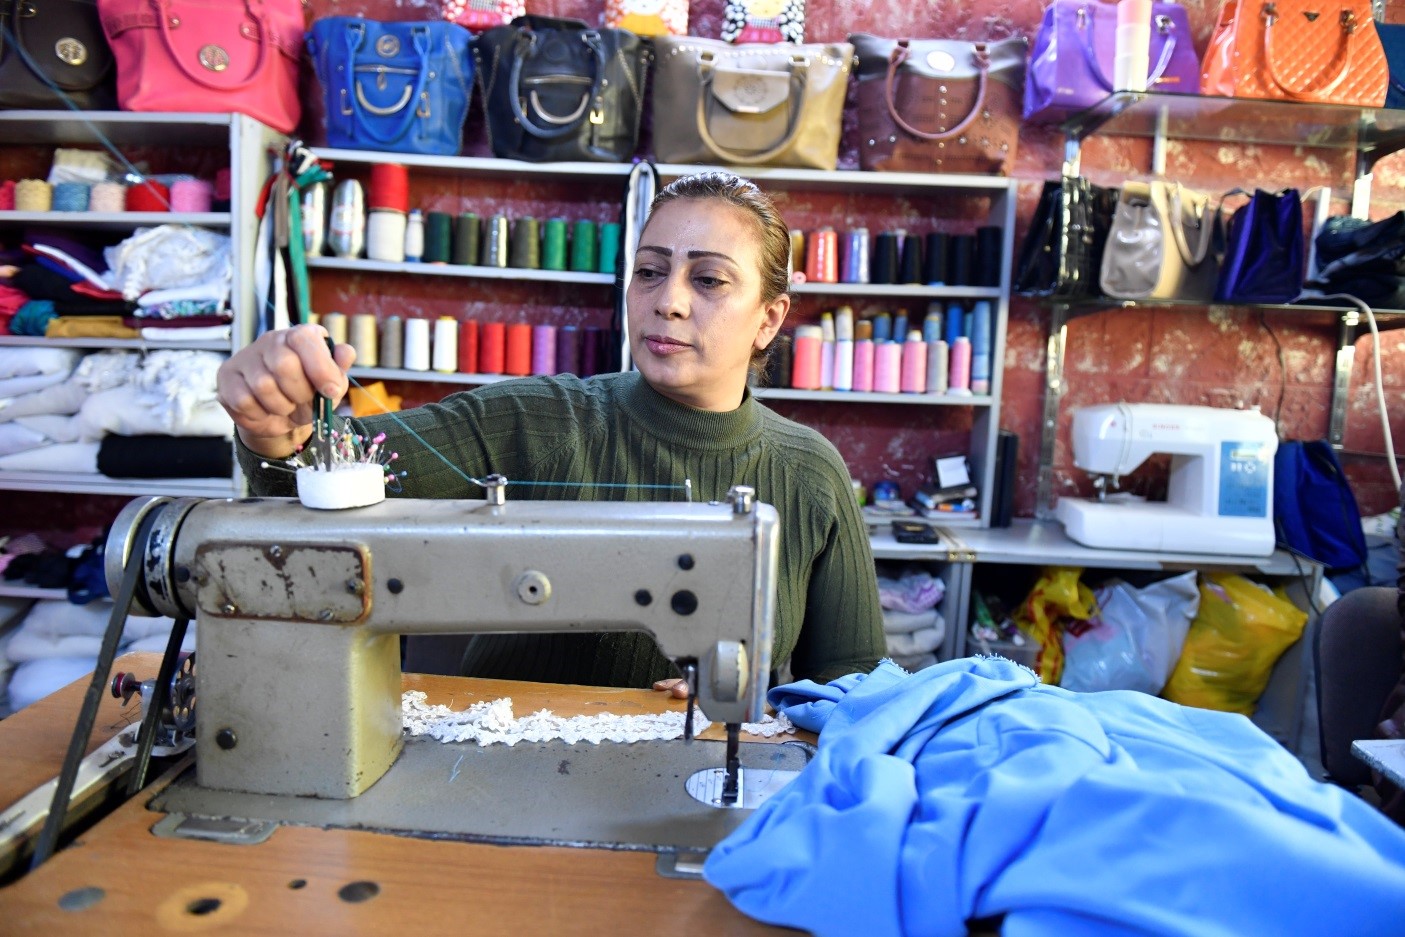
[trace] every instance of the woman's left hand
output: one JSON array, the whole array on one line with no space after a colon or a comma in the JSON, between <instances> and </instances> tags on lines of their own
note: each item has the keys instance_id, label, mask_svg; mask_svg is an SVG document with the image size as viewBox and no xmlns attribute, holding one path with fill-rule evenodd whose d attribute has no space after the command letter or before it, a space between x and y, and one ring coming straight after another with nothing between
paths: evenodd
<instances>
[{"instance_id":1,"label":"woman's left hand","mask_svg":"<svg viewBox=\"0 0 1405 937\"><path fill-rule=\"evenodd\" d=\"M675 698L686 699L689 694L689 689L687 681L681 678L670 678L655 682L652 687L655 691L668 692Z\"/></svg>"}]
</instances>

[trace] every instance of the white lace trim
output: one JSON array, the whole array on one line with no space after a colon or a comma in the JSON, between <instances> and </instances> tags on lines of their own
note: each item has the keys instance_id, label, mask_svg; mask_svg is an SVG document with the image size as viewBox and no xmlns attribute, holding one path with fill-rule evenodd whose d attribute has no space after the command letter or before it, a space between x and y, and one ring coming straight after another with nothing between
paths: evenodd
<instances>
[{"instance_id":1,"label":"white lace trim","mask_svg":"<svg viewBox=\"0 0 1405 937\"><path fill-rule=\"evenodd\" d=\"M677 739L683 737L685 714L677 711L642 715L619 715L608 713L584 716L561 717L544 708L520 719L515 717L511 697L471 704L466 710L456 711L442 705L428 705L423 691L406 691L402 698L403 726L409 736L427 735L442 742L471 741L483 745L562 740L572 744L583 741L597 744L604 741L627 743L640 741ZM759 723L743 723L743 733L767 738L796 732L788 718L782 714L777 717L765 716ZM699 734L711 724L698 710L694 713L694 731Z\"/></svg>"}]
</instances>

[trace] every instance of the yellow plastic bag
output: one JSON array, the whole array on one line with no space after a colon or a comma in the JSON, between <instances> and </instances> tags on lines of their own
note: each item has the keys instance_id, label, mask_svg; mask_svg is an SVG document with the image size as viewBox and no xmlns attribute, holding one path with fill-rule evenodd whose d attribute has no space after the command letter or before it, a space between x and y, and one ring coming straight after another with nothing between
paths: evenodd
<instances>
[{"instance_id":1,"label":"yellow plastic bag","mask_svg":"<svg viewBox=\"0 0 1405 937\"><path fill-rule=\"evenodd\" d=\"M353 416L359 418L401 410L402 397L389 394L383 382L377 381L362 386L352 386L349 390L349 399L352 409Z\"/></svg>"},{"instance_id":2,"label":"yellow plastic bag","mask_svg":"<svg viewBox=\"0 0 1405 937\"><path fill-rule=\"evenodd\" d=\"M1300 637L1308 617L1281 593L1271 593L1242 576L1224 573L1211 573L1200 576L1200 608L1188 632L1180 658L1162 693L1163 698L1186 705L1251 715L1279 656Z\"/></svg>"},{"instance_id":3,"label":"yellow plastic bag","mask_svg":"<svg viewBox=\"0 0 1405 937\"><path fill-rule=\"evenodd\" d=\"M1093 591L1080 581L1081 569L1069 567L1047 567L1015 614L1015 622L1020 629L1039 644L1041 649L1034 668L1044 683L1058 685L1064 664L1064 655L1062 643L1063 621L1069 618L1087 620L1098 611Z\"/></svg>"}]
</instances>

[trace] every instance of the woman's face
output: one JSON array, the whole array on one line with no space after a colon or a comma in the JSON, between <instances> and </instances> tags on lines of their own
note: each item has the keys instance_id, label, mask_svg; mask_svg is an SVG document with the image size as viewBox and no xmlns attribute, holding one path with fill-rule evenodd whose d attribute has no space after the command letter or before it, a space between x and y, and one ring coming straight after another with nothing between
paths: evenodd
<instances>
[{"instance_id":1,"label":"woman's face","mask_svg":"<svg viewBox=\"0 0 1405 937\"><path fill-rule=\"evenodd\" d=\"M627 295L629 344L636 366L654 389L679 403L706 410L723 411L734 409L741 403L753 350L765 348L779 329L789 307L788 295L763 305L761 298L761 249L759 225L747 211L717 199L680 199L666 203L651 215L642 234Z\"/></svg>"}]
</instances>

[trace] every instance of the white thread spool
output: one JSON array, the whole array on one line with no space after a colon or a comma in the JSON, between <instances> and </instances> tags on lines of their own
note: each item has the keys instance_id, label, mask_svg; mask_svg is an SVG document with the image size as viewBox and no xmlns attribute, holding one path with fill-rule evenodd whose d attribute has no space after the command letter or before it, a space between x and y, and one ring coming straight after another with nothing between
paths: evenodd
<instances>
[{"instance_id":1,"label":"white thread spool","mask_svg":"<svg viewBox=\"0 0 1405 937\"><path fill-rule=\"evenodd\" d=\"M296 473L296 483L299 499L304 506L315 509L334 510L365 506L381 502L385 499L385 469L377 463L350 463L336 466L329 470L313 466L300 467Z\"/></svg>"},{"instance_id":2,"label":"white thread spool","mask_svg":"<svg viewBox=\"0 0 1405 937\"><path fill-rule=\"evenodd\" d=\"M458 320L451 316L442 316L434 323L433 356L433 370L437 372L452 373L457 371L458 343Z\"/></svg>"},{"instance_id":3,"label":"white thread spool","mask_svg":"<svg viewBox=\"0 0 1405 937\"><path fill-rule=\"evenodd\" d=\"M430 351L430 336L429 319L412 317L404 320L403 369L417 371L429 371L431 362Z\"/></svg>"},{"instance_id":4,"label":"white thread spool","mask_svg":"<svg viewBox=\"0 0 1405 937\"><path fill-rule=\"evenodd\" d=\"M407 224L407 217L405 213L390 209L374 209L369 213L366 234L366 251L368 259L399 263L405 261L405 239Z\"/></svg>"}]
</instances>

